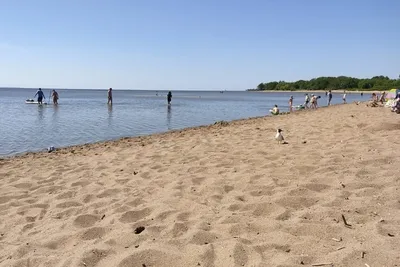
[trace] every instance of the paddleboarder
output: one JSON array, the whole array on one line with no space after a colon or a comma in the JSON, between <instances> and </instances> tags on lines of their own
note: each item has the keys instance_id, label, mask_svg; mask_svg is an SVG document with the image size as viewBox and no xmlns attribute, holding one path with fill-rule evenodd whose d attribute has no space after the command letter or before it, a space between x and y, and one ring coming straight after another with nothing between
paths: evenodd
<instances>
[{"instance_id":1,"label":"paddleboarder","mask_svg":"<svg viewBox=\"0 0 400 267\"><path fill-rule=\"evenodd\" d=\"M45 100L45 96L42 90L40 89L42 88L39 88L34 97L38 96L37 100L38 104L43 104L43 97Z\"/></svg>"}]
</instances>

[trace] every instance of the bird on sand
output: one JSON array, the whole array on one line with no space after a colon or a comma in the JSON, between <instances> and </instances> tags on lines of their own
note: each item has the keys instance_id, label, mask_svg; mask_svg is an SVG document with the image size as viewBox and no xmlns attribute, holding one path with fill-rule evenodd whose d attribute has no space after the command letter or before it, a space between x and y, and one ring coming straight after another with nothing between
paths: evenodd
<instances>
[{"instance_id":1,"label":"bird on sand","mask_svg":"<svg viewBox=\"0 0 400 267\"><path fill-rule=\"evenodd\" d=\"M284 130L278 129L277 130L277 134L276 132L275 138L278 142L278 144L281 144L284 140L284 138L281 132Z\"/></svg>"}]
</instances>

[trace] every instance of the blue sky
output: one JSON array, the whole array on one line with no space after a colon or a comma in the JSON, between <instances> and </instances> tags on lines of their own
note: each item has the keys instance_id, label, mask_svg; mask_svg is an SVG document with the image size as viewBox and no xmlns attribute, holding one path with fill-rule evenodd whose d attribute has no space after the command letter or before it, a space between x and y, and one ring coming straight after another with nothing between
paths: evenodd
<instances>
[{"instance_id":1,"label":"blue sky","mask_svg":"<svg viewBox=\"0 0 400 267\"><path fill-rule=\"evenodd\" d=\"M279 80L291 81L322 76L334 76L343 75L361 77L381 75L397 78L400 73L400 0L200 0L47 0L1 0L0 5L0 86L63 88L177 89L240 90L256 87L258 83Z\"/></svg>"}]
</instances>

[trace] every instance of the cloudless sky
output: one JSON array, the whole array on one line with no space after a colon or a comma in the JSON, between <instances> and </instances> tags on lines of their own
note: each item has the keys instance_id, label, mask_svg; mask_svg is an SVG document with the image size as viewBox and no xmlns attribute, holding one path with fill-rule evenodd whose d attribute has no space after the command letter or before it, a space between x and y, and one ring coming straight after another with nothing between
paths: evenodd
<instances>
[{"instance_id":1,"label":"cloudless sky","mask_svg":"<svg viewBox=\"0 0 400 267\"><path fill-rule=\"evenodd\" d=\"M400 0L147 0L0 0L0 86L66 88L172 89L241 90L256 87L258 83L279 80L291 81L322 76L340 76L370 77L383 74L396 79L400 73Z\"/></svg>"}]
</instances>

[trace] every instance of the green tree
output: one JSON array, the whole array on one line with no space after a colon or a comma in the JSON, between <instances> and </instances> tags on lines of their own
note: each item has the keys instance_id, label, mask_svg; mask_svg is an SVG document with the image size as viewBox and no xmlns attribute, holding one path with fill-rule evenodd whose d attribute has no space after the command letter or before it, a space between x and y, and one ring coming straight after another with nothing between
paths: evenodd
<instances>
[{"instance_id":1,"label":"green tree","mask_svg":"<svg viewBox=\"0 0 400 267\"><path fill-rule=\"evenodd\" d=\"M265 83L261 83L257 86L257 90L282 90L286 91L293 90L333 90L337 89L356 90L388 90L394 88L400 88L400 75L398 79L391 79L387 76L379 75L371 78L367 78L361 79L346 76L330 77L322 77L314 78L310 80L299 80L294 82L276 81L269 82Z\"/></svg>"}]
</instances>

